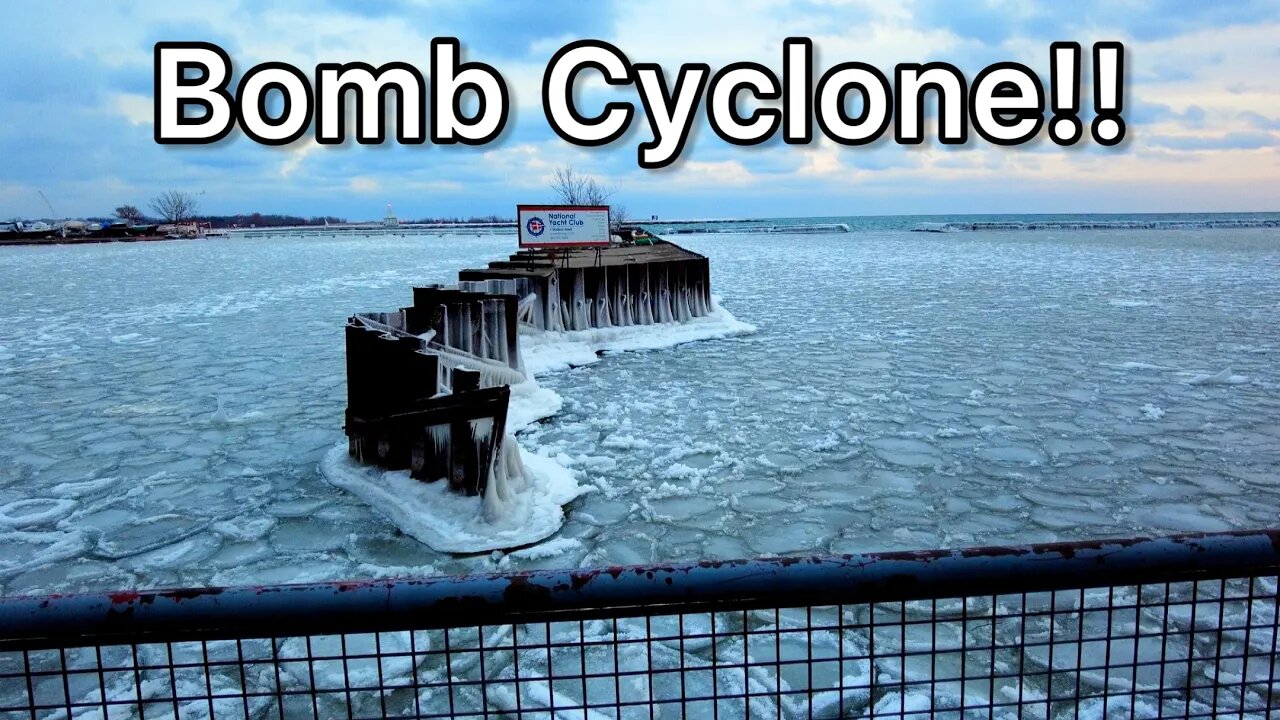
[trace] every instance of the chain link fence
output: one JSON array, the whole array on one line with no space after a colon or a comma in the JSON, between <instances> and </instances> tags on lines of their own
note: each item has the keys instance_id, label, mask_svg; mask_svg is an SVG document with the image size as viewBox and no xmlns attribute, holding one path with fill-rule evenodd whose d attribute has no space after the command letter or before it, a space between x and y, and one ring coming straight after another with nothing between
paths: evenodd
<instances>
[{"instance_id":1,"label":"chain link fence","mask_svg":"<svg viewBox=\"0 0 1280 720\"><path fill-rule=\"evenodd\" d=\"M1277 573L1280 568L1280 530L1240 533L957 550L288 586L0 599L0 718L281 718L428 717L496 718L815 718L882 717L1023 718L1272 717L1276 698Z\"/></svg>"}]
</instances>

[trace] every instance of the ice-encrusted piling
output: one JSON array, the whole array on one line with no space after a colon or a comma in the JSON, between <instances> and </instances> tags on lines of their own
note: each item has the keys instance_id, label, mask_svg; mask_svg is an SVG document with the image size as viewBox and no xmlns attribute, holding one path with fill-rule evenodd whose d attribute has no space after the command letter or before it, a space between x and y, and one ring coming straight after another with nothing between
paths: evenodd
<instances>
[{"instance_id":1,"label":"ice-encrusted piling","mask_svg":"<svg viewBox=\"0 0 1280 720\"><path fill-rule=\"evenodd\" d=\"M411 477L429 482L446 479L451 490L466 495L484 495L505 431L511 385L524 381L517 341L517 296L500 292L518 287L487 283L466 288L414 287L414 304L398 311L361 313L351 317L347 330L348 370L348 405L346 429L350 453L358 462L391 470L410 470Z\"/></svg>"},{"instance_id":2,"label":"ice-encrusted piling","mask_svg":"<svg viewBox=\"0 0 1280 720\"><path fill-rule=\"evenodd\" d=\"M421 342L415 338L400 337L361 325L353 319L346 329L348 404L346 421L351 454L361 462L380 465L393 469L409 468L409 440L406 423L393 420L412 413L416 406L437 394L438 360L436 356L421 352Z\"/></svg>"},{"instance_id":3,"label":"ice-encrusted piling","mask_svg":"<svg viewBox=\"0 0 1280 720\"><path fill-rule=\"evenodd\" d=\"M512 283L522 301L525 322L533 328L551 331L570 331L622 326L680 322L707 315L712 307L708 258L659 239L651 244L603 248L596 250L520 251L507 260L490 263L489 268L461 270L460 288L481 283Z\"/></svg>"}]
</instances>

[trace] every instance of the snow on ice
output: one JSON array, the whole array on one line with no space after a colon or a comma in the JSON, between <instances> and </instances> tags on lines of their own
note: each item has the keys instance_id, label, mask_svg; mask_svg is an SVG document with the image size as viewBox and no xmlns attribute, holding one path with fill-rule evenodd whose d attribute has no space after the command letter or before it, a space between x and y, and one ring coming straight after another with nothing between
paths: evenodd
<instances>
[{"instance_id":1,"label":"snow on ice","mask_svg":"<svg viewBox=\"0 0 1280 720\"><path fill-rule=\"evenodd\" d=\"M561 512L560 529L541 544L559 555L504 554L509 569L733 558L768 552L851 552L1264 526L1280 524L1276 416L1280 253L1269 229L968 232L943 235L872 229L832 236L689 235L680 242L711 258L716 293L758 331L656 352L612 352L643 347L637 338L563 336L554 343L525 342L537 381L514 387L510 423L524 455L550 459L588 491ZM461 573L492 568L489 557L444 555L407 535L358 496L326 483L316 469L340 440L344 399L342 319L354 309L399 306L413 284L451 282L459 269L510 253L512 237L341 237L230 241L9 249L0 255L0 282L17 300L0 308L0 579L5 594L367 578L407 572Z\"/></svg>"}]
</instances>

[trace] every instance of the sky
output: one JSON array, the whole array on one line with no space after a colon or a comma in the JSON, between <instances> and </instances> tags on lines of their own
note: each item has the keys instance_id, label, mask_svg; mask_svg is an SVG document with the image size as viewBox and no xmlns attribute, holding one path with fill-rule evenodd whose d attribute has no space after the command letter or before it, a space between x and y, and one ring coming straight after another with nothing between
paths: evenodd
<instances>
[{"instance_id":1,"label":"sky","mask_svg":"<svg viewBox=\"0 0 1280 720\"><path fill-rule=\"evenodd\" d=\"M5 40L0 50L0 219L50 217L42 191L59 217L107 217L122 203L146 208L153 196L170 188L194 193L206 214L268 212L379 219L390 202L400 218L514 214L515 204L552 201L548 180L564 164L599 178L632 216L691 217L1067 212L1280 211L1280 4L1272 0L1109 0L1035 3L998 0L879 0L567 2L391 1L227 2L10 0L4 7ZM651 138L635 92L584 79L580 93L584 109L593 112L611 100L636 102L636 128L605 148L575 147L555 135L542 111L541 78L554 52L575 39L600 39L619 47L632 62L659 62L671 83L681 63L706 62L713 71L737 61L756 61L781 74L783 39L807 36L815 43L815 77L833 64L861 60L891 76L895 63L946 61L971 79L986 65L1005 60L1026 64L1048 82L1050 42L1119 40L1125 44L1124 143L1107 149L1087 139L1066 149L1042 137L1017 147L994 146L972 133L964 146L942 146L927 119L927 142L911 148L883 140L864 147L843 147L818 137L807 147L773 141L750 148L730 145L712 133L702 110L680 161L658 171L639 168L635 146ZM484 146L317 145L310 133L287 147L260 146L237 130L213 146L161 146L153 138L153 45L159 41L208 41L226 49L238 75L259 62L285 61L308 72L322 62L408 62L428 74L430 40L444 35L459 38L464 58L497 67L510 88L513 112L502 136ZM1086 61L1083 120L1090 121L1090 69Z\"/></svg>"}]
</instances>

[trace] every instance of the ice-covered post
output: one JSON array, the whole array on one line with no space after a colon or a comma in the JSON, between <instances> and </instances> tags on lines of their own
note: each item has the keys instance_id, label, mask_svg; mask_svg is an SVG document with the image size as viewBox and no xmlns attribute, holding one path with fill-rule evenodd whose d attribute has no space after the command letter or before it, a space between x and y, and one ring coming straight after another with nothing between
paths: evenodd
<instances>
[{"instance_id":1,"label":"ice-covered post","mask_svg":"<svg viewBox=\"0 0 1280 720\"><path fill-rule=\"evenodd\" d=\"M479 473L476 440L473 436L470 420L465 419L456 419L451 423L450 434L451 446L449 475L450 489L462 492L467 495L475 495L479 493ZM452 375L452 392L456 395L468 393L479 389L480 379L480 371L461 368L454 368Z\"/></svg>"},{"instance_id":2,"label":"ice-covered post","mask_svg":"<svg viewBox=\"0 0 1280 720\"><path fill-rule=\"evenodd\" d=\"M506 349L506 361L511 368L519 369L521 363L518 346L518 306L519 298L514 295L503 295L502 300L502 318L504 329L504 338Z\"/></svg>"}]
</instances>

